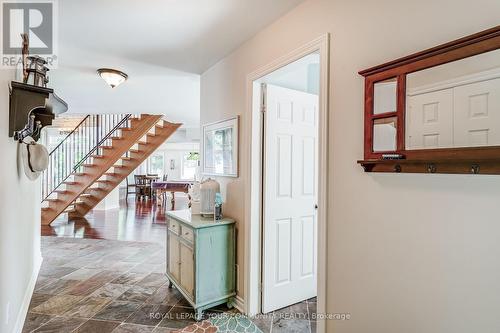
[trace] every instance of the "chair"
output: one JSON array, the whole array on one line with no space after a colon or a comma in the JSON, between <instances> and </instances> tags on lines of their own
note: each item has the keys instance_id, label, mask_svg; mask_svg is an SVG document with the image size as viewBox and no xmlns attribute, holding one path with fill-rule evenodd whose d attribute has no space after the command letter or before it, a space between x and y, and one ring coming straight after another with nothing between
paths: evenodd
<instances>
[{"instance_id":1,"label":"chair","mask_svg":"<svg viewBox=\"0 0 500 333\"><path fill-rule=\"evenodd\" d=\"M129 179L130 178L126 177L126 200L128 199L128 195L131 194L136 193L136 191L135 184L129 184ZM132 191L131 189L132 187Z\"/></svg>"},{"instance_id":2,"label":"chair","mask_svg":"<svg viewBox=\"0 0 500 333\"><path fill-rule=\"evenodd\" d=\"M141 199L146 196L148 187L147 184L147 179L146 175L134 175L135 185L136 200Z\"/></svg>"},{"instance_id":3,"label":"chair","mask_svg":"<svg viewBox=\"0 0 500 333\"><path fill-rule=\"evenodd\" d=\"M160 178L158 174L149 174L148 172L146 179L146 183L147 183L149 188L147 191L147 196L153 199L154 199L155 195L156 194L152 191L151 186L152 183L159 180Z\"/></svg>"}]
</instances>

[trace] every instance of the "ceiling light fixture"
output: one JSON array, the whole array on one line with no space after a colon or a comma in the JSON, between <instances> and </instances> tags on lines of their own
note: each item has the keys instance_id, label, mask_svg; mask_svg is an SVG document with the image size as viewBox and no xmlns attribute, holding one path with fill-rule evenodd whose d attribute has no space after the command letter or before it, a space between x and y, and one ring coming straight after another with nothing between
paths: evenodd
<instances>
[{"instance_id":1,"label":"ceiling light fixture","mask_svg":"<svg viewBox=\"0 0 500 333\"><path fill-rule=\"evenodd\" d=\"M102 79L112 88L114 88L118 86L124 82L128 79L128 75L118 70L106 68L102 68L97 70L97 72Z\"/></svg>"}]
</instances>

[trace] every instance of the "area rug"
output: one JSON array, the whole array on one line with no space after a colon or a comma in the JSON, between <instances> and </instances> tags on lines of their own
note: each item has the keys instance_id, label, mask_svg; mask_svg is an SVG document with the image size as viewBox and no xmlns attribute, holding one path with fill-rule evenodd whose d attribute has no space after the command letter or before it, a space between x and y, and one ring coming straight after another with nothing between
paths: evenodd
<instances>
[{"instance_id":1,"label":"area rug","mask_svg":"<svg viewBox=\"0 0 500 333\"><path fill-rule=\"evenodd\" d=\"M210 317L209 319L190 325L180 330L174 331L176 333L229 333L237 332L252 333L263 333L249 318L244 315L238 314L232 314L222 313Z\"/></svg>"}]
</instances>

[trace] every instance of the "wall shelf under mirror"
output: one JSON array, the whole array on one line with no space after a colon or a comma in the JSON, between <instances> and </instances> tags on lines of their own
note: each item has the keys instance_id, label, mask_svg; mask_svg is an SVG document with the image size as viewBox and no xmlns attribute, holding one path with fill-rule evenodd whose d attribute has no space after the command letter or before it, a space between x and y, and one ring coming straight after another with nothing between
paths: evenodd
<instances>
[{"instance_id":1,"label":"wall shelf under mirror","mask_svg":"<svg viewBox=\"0 0 500 333\"><path fill-rule=\"evenodd\" d=\"M493 174L500 174L500 26L405 57L361 71L359 74L365 77L365 88L364 159L357 162L368 172L450 173Z\"/></svg>"}]
</instances>

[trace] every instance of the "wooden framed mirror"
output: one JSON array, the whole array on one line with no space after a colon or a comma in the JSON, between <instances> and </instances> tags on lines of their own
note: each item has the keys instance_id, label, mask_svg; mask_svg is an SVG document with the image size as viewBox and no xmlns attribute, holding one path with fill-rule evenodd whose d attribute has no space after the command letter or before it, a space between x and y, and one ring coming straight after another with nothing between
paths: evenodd
<instances>
[{"instance_id":1,"label":"wooden framed mirror","mask_svg":"<svg viewBox=\"0 0 500 333\"><path fill-rule=\"evenodd\" d=\"M491 29L469 36L359 72L365 79L364 159L357 162L368 172L454 173L500 174L500 25Z\"/></svg>"}]
</instances>

